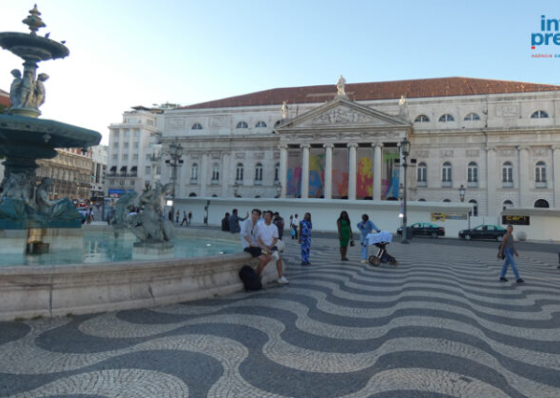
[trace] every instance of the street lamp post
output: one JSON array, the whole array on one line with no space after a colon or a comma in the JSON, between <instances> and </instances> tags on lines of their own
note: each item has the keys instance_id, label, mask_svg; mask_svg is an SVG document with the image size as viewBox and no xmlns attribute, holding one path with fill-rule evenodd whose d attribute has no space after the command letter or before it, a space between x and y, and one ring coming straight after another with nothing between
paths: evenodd
<instances>
[{"instance_id":1,"label":"street lamp post","mask_svg":"<svg viewBox=\"0 0 560 398\"><path fill-rule=\"evenodd\" d=\"M460 201L464 203L466 190L465 188L462 184L459 189L459 193Z\"/></svg>"},{"instance_id":2,"label":"street lamp post","mask_svg":"<svg viewBox=\"0 0 560 398\"><path fill-rule=\"evenodd\" d=\"M282 190L282 185L280 181L279 180L276 184L276 198L280 198Z\"/></svg>"},{"instance_id":3,"label":"street lamp post","mask_svg":"<svg viewBox=\"0 0 560 398\"><path fill-rule=\"evenodd\" d=\"M165 163L172 168L171 180L173 185L172 198L171 211L172 217L175 217L175 213L174 209L175 199L177 192L176 188L177 186L177 168L182 166L183 162L182 158L183 152L183 148L177 139L169 145L169 149L166 154L171 158L165 160Z\"/></svg>"},{"instance_id":4,"label":"street lamp post","mask_svg":"<svg viewBox=\"0 0 560 398\"><path fill-rule=\"evenodd\" d=\"M407 165L407 158L410 152L410 142L405 138L400 144L400 150L403 160L403 165L404 173L403 179L404 183L403 194L403 230L402 239L401 243L405 244L409 244L407 233Z\"/></svg>"}]
</instances>

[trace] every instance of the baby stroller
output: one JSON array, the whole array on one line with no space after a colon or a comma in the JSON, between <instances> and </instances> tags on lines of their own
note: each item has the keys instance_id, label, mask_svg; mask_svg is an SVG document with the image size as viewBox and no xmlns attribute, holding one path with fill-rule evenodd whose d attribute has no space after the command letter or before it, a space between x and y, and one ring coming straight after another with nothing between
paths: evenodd
<instances>
[{"instance_id":1,"label":"baby stroller","mask_svg":"<svg viewBox=\"0 0 560 398\"><path fill-rule=\"evenodd\" d=\"M366 238L369 245L375 245L378 249L377 254L369 256L368 260L370 264L374 266L378 266L382 263L388 263L392 266L397 266L398 262L395 258L388 253L385 247L392 242L392 234L387 231L380 231L382 232L368 234Z\"/></svg>"}]
</instances>

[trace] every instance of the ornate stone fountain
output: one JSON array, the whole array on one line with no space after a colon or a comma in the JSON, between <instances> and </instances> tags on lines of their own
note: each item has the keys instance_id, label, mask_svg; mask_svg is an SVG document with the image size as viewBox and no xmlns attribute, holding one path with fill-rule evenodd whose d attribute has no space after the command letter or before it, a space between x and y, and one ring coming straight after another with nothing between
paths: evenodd
<instances>
[{"instance_id":1,"label":"ornate stone fountain","mask_svg":"<svg viewBox=\"0 0 560 398\"><path fill-rule=\"evenodd\" d=\"M0 33L0 46L23 59L23 73L17 69L12 70L13 79L10 89L10 97L12 105L8 110L8 114L0 115L0 156L4 157L5 175L1 184L2 192L0 198L0 230L27 230L28 239L38 247L48 228L79 228L81 224L81 217L68 198L56 201L49 201L51 181L46 177L38 186L36 180L37 159L49 159L57 156L56 148L87 148L100 143L101 135L97 132L51 120L38 119L41 114L39 108L45 101L46 92L45 83L49 76L44 73L37 74L39 62L63 58L69 55L69 49L61 43L38 35L36 31L46 26L40 17L36 4L23 23L29 26L31 33L7 32Z\"/></svg>"}]
</instances>

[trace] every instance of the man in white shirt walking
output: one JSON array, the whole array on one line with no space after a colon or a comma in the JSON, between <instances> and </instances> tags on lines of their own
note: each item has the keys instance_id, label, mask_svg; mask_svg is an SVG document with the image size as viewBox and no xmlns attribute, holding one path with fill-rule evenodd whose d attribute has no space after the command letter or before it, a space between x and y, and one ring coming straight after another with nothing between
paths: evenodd
<instances>
[{"instance_id":1,"label":"man in white shirt walking","mask_svg":"<svg viewBox=\"0 0 560 398\"><path fill-rule=\"evenodd\" d=\"M278 278L278 283L287 285L288 281L283 275L283 266L281 257L276 245L279 236L278 233L278 229L276 225L272 224L272 219L273 215L272 211L268 210L264 212L264 223L257 223L257 241L263 253L271 255L276 261L277 270L279 279ZM261 268L259 272L260 263L257 269L257 273L263 272ZM266 265L265 263L262 268Z\"/></svg>"}]
</instances>

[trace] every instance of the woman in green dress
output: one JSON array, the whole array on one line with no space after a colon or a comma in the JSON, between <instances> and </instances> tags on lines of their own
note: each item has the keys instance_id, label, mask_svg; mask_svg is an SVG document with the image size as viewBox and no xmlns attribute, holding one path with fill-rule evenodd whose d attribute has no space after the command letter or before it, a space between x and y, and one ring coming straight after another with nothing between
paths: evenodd
<instances>
[{"instance_id":1,"label":"woman in green dress","mask_svg":"<svg viewBox=\"0 0 560 398\"><path fill-rule=\"evenodd\" d=\"M337 221L338 233L338 237L340 241L340 247L341 261L349 261L346 256L349 243L352 237L352 233L351 224L347 211L342 211Z\"/></svg>"}]
</instances>

